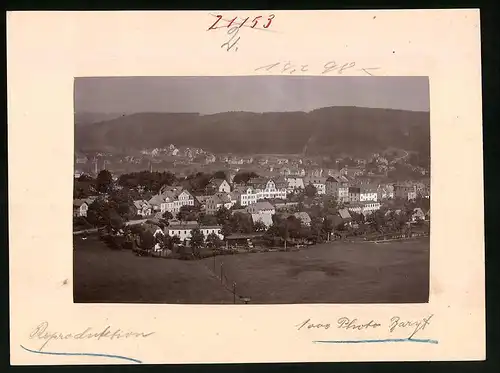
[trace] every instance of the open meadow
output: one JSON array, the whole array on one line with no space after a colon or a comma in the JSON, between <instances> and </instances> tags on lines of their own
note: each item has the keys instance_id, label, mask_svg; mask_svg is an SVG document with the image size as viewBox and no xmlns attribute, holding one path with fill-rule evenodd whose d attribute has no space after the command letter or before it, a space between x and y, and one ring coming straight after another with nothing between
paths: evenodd
<instances>
[{"instance_id":1,"label":"open meadow","mask_svg":"<svg viewBox=\"0 0 500 373\"><path fill-rule=\"evenodd\" d=\"M74 302L118 303L232 304L231 283L236 282L236 296L250 298L250 304L319 303L424 303L428 301L429 291L429 238L383 243L350 243L334 242L303 249L302 251L254 253L222 256L200 260L187 261L135 256L131 251L116 251L109 249L94 237L85 240L75 237L74 250ZM221 262L228 287L223 286L217 276L220 272Z\"/></svg>"}]
</instances>

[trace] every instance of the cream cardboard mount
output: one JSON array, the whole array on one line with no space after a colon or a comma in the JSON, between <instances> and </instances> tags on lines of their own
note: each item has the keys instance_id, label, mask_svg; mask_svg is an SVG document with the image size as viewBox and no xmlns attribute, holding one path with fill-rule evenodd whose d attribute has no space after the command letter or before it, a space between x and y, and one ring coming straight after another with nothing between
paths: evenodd
<instances>
[{"instance_id":1,"label":"cream cardboard mount","mask_svg":"<svg viewBox=\"0 0 500 373\"><path fill-rule=\"evenodd\" d=\"M10 318L11 365L212 363L245 362L413 361L428 360L485 360L485 328L480 36L479 10L307 11L213 11L187 12L13 12L7 13L9 150ZM102 304L73 304L72 233L71 217L74 130L73 83L75 77L112 76L234 76L263 75L429 76L430 85L432 176L431 180L433 221L431 231L430 298L428 303L399 305L387 304L246 305L242 306ZM236 31L218 27L236 17L241 21L248 17L247 24ZM341 319L355 320L362 328L338 328ZM48 171L52 182L33 182L45 179ZM220 23L211 29L220 14Z\"/></svg>"}]
</instances>

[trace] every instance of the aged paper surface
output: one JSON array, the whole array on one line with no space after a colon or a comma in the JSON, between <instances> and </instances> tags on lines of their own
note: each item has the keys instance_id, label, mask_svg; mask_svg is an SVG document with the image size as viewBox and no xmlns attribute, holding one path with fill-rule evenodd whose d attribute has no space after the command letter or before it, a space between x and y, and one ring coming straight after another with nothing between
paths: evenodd
<instances>
[{"instance_id":1,"label":"aged paper surface","mask_svg":"<svg viewBox=\"0 0 500 373\"><path fill-rule=\"evenodd\" d=\"M276 11L271 33L242 28L237 50L220 47L228 38L225 30L207 30L214 21L212 14L222 14L224 18L266 16L270 12L12 12L7 14L8 58L10 241L11 363L15 365L34 364L150 364L173 363L467 360L485 359L484 266L480 38L479 10L434 10L422 11ZM71 284L73 273L71 218L73 158L73 78L93 76L199 76L272 74L256 68L278 62L310 66L302 75L321 75L328 60L341 64L355 62L356 68L346 69L344 75L415 76L429 76L430 86L432 174L432 207L430 300L428 304L374 305L189 306L185 305L74 304ZM409 337L410 329L389 333L390 319L398 315L401 320L421 320L432 315L429 325L418 332L418 338L431 340L435 343L313 343L319 340L380 340ZM373 320L383 325L375 330L351 331L334 327L340 317L356 318L362 322ZM89 333L101 333L107 326L129 334L129 338L89 338ZM297 329L297 325L309 319L316 324L332 324L332 328ZM45 321L50 339L33 337Z\"/></svg>"}]
</instances>

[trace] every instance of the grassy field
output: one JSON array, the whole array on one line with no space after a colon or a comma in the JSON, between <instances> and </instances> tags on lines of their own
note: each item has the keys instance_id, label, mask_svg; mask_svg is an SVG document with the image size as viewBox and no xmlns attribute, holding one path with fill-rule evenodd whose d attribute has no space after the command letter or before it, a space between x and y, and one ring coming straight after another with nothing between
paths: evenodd
<instances>
[{"instance_id":1,"label":"grassy field","mask_svg":"<svg viewBox=\"0 0 500 373\"><path fill-rule=\"evenodd\" d=\"M74 246L74 302L79 303L165 303L187 304L192 303L214 304L233 303L233 295L223 288L212 272L198 261L184 261L135 256L131 251L117 251L109 249L93 236L84 241L75 237Z\"/></svg>"},{"instance_id":2,"label":"grassy field","mask_svg":"<svg viewBox=\"0 0 500 373\"><path fill-rule=\"evenodd\" d=\"M295 252L254 253L216 257L216 272L220 272L220 263L224 264L224 272L230 283L236 282L237 295L251 298L251 304L290 303L423 303L428 301L429 275L429 239L420 239L379 244L369 243L333 243L320 245ZM233 295L218 281L213 272L214 258L197 261L185 261L138 257L127 251L113 251L106 248L99 241L92 239L84 241L76 238L74 256L74 302L181 303L195 303L210 304L233 303Z\"/></svg>"}]
</instances>

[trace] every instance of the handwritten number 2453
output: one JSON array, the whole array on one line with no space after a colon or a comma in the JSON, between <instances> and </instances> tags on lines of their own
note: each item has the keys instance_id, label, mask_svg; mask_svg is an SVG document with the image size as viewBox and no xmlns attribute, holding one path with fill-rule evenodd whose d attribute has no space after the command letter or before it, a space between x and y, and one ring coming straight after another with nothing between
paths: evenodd
<instances>
[{"instance_id":1,"label":"handwritten number 2453","mask_svg":"<svg viewBox=\"0 0 500 373\"><path fill-rule=\"evenodd\" d=\"M220 28L224 27L225 26L215 27L221 20L223 15L216 15L217 20L210 26L208 30ZM268 29L276 15L272 14L267 18L268 22L264 25L263 24L263 28ZM254 18L252 26L249 27L254 28L257 26L258 22L262 17L263 16L258 16ZM235 21L238 18L236 17L231 20L228 23L226 27L230 27ZM246 23L249 18L248 16L247 18L243 20L244 21L238 25L241 27Z\"/></svg>"}]
</instances>

